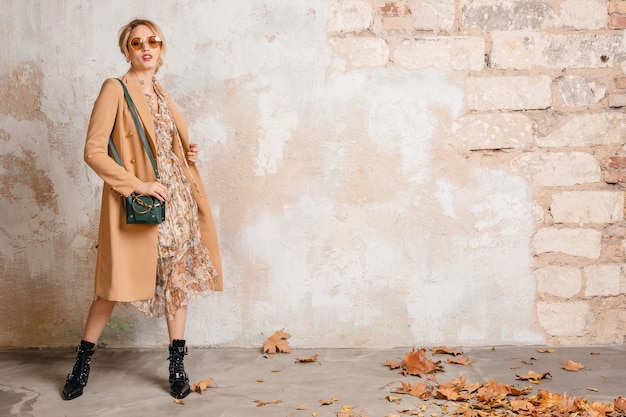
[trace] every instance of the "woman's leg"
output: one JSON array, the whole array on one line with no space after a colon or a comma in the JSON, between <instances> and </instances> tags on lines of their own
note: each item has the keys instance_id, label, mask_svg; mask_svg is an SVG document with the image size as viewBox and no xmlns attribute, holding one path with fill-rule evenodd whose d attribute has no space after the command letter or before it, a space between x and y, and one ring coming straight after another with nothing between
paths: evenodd
<instances>
[{"instance_id":1,"label":"woman's leg","mask_svg":"<svg viewBox=\"0 0 626 417\"><path fill-rule=\"evenodd\" d=\"M80 345L77 349L77 357L72 371L68 376L62 392L63 396L66 400L70 400L82 395L89 377L91 356L94 354L94 348L112 313L116 302L101 300L93 300L88 316L82 340Z\"/></svg>"},{"instance_id":2,"label":"woman's leg","mask_svg":"<svg viewBox=\"0 0 626 417\"><path fill-rule=\"evenodd\" d=\"M169 358L170 362L169 369L169 373L170 393L173 397L178 399L186 397L191 392L188 377L184 369L184 356L188 354L184 338L187 313L187 306L182 306L176 312L172 320L167 320L167 324L170 342L169 349Z\"/></svg>"},{"instance_id":3,"label":"woman's leg","mask_svg":"<svg viewBox=\"0 0 626 417\"><path fill-rule=\"evenodd\" d=\"M99 338L110 318L115 306L115 301L99 300L94 300L91 305L83 335L83 340L96 344Z\"/></svg>"},{"instance_id":4,"label":"woman's leg","mask_svg":"<svg viewBox=\"0 0 626 417\"><path fill-rule=\"evenodd\" d=\"M171 346L173 339L184 340L185 336L184 337L185 332L187 313L187 306L181 306L176 312L173 319L167 321L167 325L169 336Z\"/></svg>"}]
</instances>

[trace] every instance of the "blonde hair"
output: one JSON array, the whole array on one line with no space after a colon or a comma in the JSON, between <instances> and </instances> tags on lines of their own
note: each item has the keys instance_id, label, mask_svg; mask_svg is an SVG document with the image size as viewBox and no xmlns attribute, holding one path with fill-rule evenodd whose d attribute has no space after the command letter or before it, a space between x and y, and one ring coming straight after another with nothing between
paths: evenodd
<instances>
[{"instance_id":1,"label":"blonde hair","mask_svg":"<svg viewBox=\"0 0 626 417\"><path fill-rule=\"evenodd\" d=\"M144 19L134 19L119 30L119 46L122 53L125 56L127 60L130 60L129 41L130 33L137 27L143 25L147 27L156 35L161 39L162 43L155 73L156 73L163 64L163 59L166 49L166 43L159 27L157 24L150 20Z\"/></svg>"}]
</instances>

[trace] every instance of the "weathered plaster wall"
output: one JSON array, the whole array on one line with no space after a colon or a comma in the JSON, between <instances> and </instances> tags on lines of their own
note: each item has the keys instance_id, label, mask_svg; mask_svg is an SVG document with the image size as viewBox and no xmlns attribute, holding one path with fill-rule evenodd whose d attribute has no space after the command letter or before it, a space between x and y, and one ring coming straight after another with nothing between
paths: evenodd
<instances>
[{"instance_id":1,"label":"weathered plaster wall","mask_svg":"<svg viewBox=\"0 0 626 417\"><path fill-rule=\"evenodd\" d=\"M257 346L272 332L283 327L292 334L292 346L383 347L422 344L477 345L553 343L621 343L626 327L626 283L622 264L626 226L623 221L624 137L624 79L626 2L597 0L307 0L135 2L29 1L8 0L0 3L0 313L3 318L0 346L53 346L77 343L91 297L101 180L82 162L82 150L90 108L104 78L122 75L128 67L116 46L117 29L133 17L144 16L160 22L170 47L160 78L186 115L193 137L202 146L201 168L211 197L223 249L226 290L192 305L187 339L194 345ZM166 343L164 320L146 318L131 308L118 308L101 341L111 346L152 346Z\"/></svg>"}]
</instances>

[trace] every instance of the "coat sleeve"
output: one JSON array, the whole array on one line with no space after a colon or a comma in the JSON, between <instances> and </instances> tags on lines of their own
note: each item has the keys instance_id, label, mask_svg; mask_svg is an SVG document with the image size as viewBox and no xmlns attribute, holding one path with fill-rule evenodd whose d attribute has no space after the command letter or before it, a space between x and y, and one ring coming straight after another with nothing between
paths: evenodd
<instances>
[{"instance_id":1,"label":"coat sleeve","mask_svg":"<svg viewBox=\"0 0 626 417\"><path fill-rule=\"evenodd\" d=\"M128 196L143 182L135 175L116 163L114 159L109 155L109 138L112 134L117 148L121 150L120 137L123 133L122 123L116 123L116 119L121 116L124 105L124 97L122 88L116 79L107 79L103 84L99 95L94 104L89 124L84 150L84 160L104 181L108 185L123 196Z\"/></svg>"}]
</instances>

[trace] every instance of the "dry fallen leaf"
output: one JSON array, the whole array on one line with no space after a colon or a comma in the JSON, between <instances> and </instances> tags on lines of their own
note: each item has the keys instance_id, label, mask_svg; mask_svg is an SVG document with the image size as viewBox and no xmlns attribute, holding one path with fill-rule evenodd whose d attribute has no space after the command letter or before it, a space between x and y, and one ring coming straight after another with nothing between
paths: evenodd
<instances>
[{"instance_id":1,"label":"dry fallen leaf","mask_svg":"<svg viewBox=\"0 0 626 417\"><path fill-rule=\"evenodd\" d=\"M295 363L309 363L314 362L317 360L318 356L319 355L315 354L308 358L304 358L296 357Z\"/></svg>"},{"instance_id":2,"label":"dry fallen leaf","mask_svg":"<svg viewBox=\"0 0 626 417\"><path fill-rule=\"evenodd\" d=\"M307 404L303 404L301 405L297 407L296 406L296 410L304 410L308 409L308 405Z\"/></svg>"},{"instance_id":3,"label":"dry fallen leaf","mask_svg":"<svg viewBox=\"0 0 626 417\"><path fill-rule=\"evenodd\" d=\"M176 399L175 398L174 403L179 405L183 405L185 404L183 400L181 399Z\"/></svg>"},{"instance_id":4,"label":"dry fallen leaf","mask_svg":"<svg viewBox=\"0 0 626 417\"><path fill-rule=\"evenodd\" d=\"M615 399L613 404L616 410L624 414L626 414L626 399L623 399L620 395L619 397Z\"/></svg>"},{"instance_id":5,"label":"dry fallen leaf","mask_svg":"<svg viewBox=\"0 0 626 417\"><path fill-rule=\"evenodd\" d=\"M401 397L393 396L389 395L385 397L386 400L390 402L395 402L393 403L399 404L401 401L402 400Z\"/></svg>"},{"instance_id":6,"label":"dry fallen leaf","mask_svg":"<svg viewBox=\"0 0 626 417\"><path fill-rule=\"evenodd\" d=\"M471 364L473 361L469 359L464 357L459 357L461 358L450 358L446 360L446 363L452 364L467 365Z\"/></svg>"},{"instance_id":7,"label":"dry fallen leaf","mask_svg":"<svg viewBox=\"0 0 626 417\"><path fill-rule=\"evenodd\" d=\"M522 375L516 374L517 378L518 379L523 380L527 380L532 383L534 384L538 384L542 381L541 380L547 377L551 378L551 374L547 372L545 373L538 374L531 370L526 375Z\"/></svg>"},{"instance_id":8,"label":"dry fallen leaf","mask_svg":"<svg viewBox=\"0 0 626 417\"><path fill-rule=\"evenodd\" d=\"M256 381L257 383L261 383L266 382L262 379L257 379Z\"/></svg>"},{"instance_id":9,"label":"dry fallen leaf","mask_svg":"<svg viewBox=\"0 0 626 417\"><path fill-rule=\"evenodd\" d=\"M209 387L213 386L217 387L217 386L216 382L211 378L209 378L196 383L195 383L191 386L191 390L195 392L197 392L201 394Z\"/></svg>"},{"instance_id":10,"label":"dry fallen leaf","mask_svg":"<svg viewBox=\"0 0 626 417\"><path fill-rule=\"evenodd\" d=\"M463 352L452 348L449 348L445 346L442 346L438 347L430 348L434 355L435 354L447 354L455 356L459 356L463 354Z\"/></svg>"},{"instance_id":11,"label":"dry fallen leaf","mask_svg":"<svg viewBox=\"0 0 626 417\"><path fill-rule=\"evenodd\" d=\"M414 347L411 352L406 353L404 359L404 374L415 375L419 376L435 372L442 369L438 366L440 362L433 362L425 357L426 348L422 348L416 351Z\"/></svg>"},{"instance_id":12,"label":"dry fallen leaf","mask_svg":"<svg viewBox=\"0 0 626 417\"><path fill-rule=\"evenodd\" d=\"M256 404L257 402L257 407L261 407L266 405L277 404L281 403L283 401L281 400L273 400L269 401L255 400Z\"/></svg>"},{"instance_id":13,"label":"dry fallen leaf","mask_svg":"<svg viewBox=\"0 0 626 417\"><path fill-rule=\"evenodd\" d=\"M286 332L282 329L277 331L270 337L265 341L263 348L263 353L274 354L278 352L285 353L289 353L291 352L289 344L286 340L292 336Z\"/></svg>"},{"instance_id":14,"label":"dry fallen leaf","mask_svg":"<svg viewBox=\"0 0 626 417\"><path fill-rule=\"evenodd\" d=\"M567 370L568 371L576 372L586 367L581 363L577 362L573 362L572 360L568 360L568 361L561 364L563 369Z\"/></svg>"},{"instance_id":15,"label":"dry fallen leaf","mask_svg":"<svg viewBox=\"0 0 626 417\"><path fill-rule=\"evenodd\" d=\"M549 349L537 349L537 352L540 353L552 353L556 352L556 350L552 348L547 348Z\"/></svg>"},{"instance_id":16,"label":"dry fallen leaf","mask_svg":"<svg viewBox=\"0 0 626 417\"><path fill-rule=\"evenodd\" d=\"M597 392L600 390L598 388L594 387L588 387L586 388L588 391Z\"/></svg>"},{"instance_id":17,"label":"dry fallen leaf","mask_svg":"<svg viewBox=\"0 0 626 417\"><path fill-rule=\"evenodd\" d=\"M320 404L323 405L329 405L335 402L339 401L339 398L335 397L332 398L327 400L319 400Z\"/></svg>"}]
</instances>

